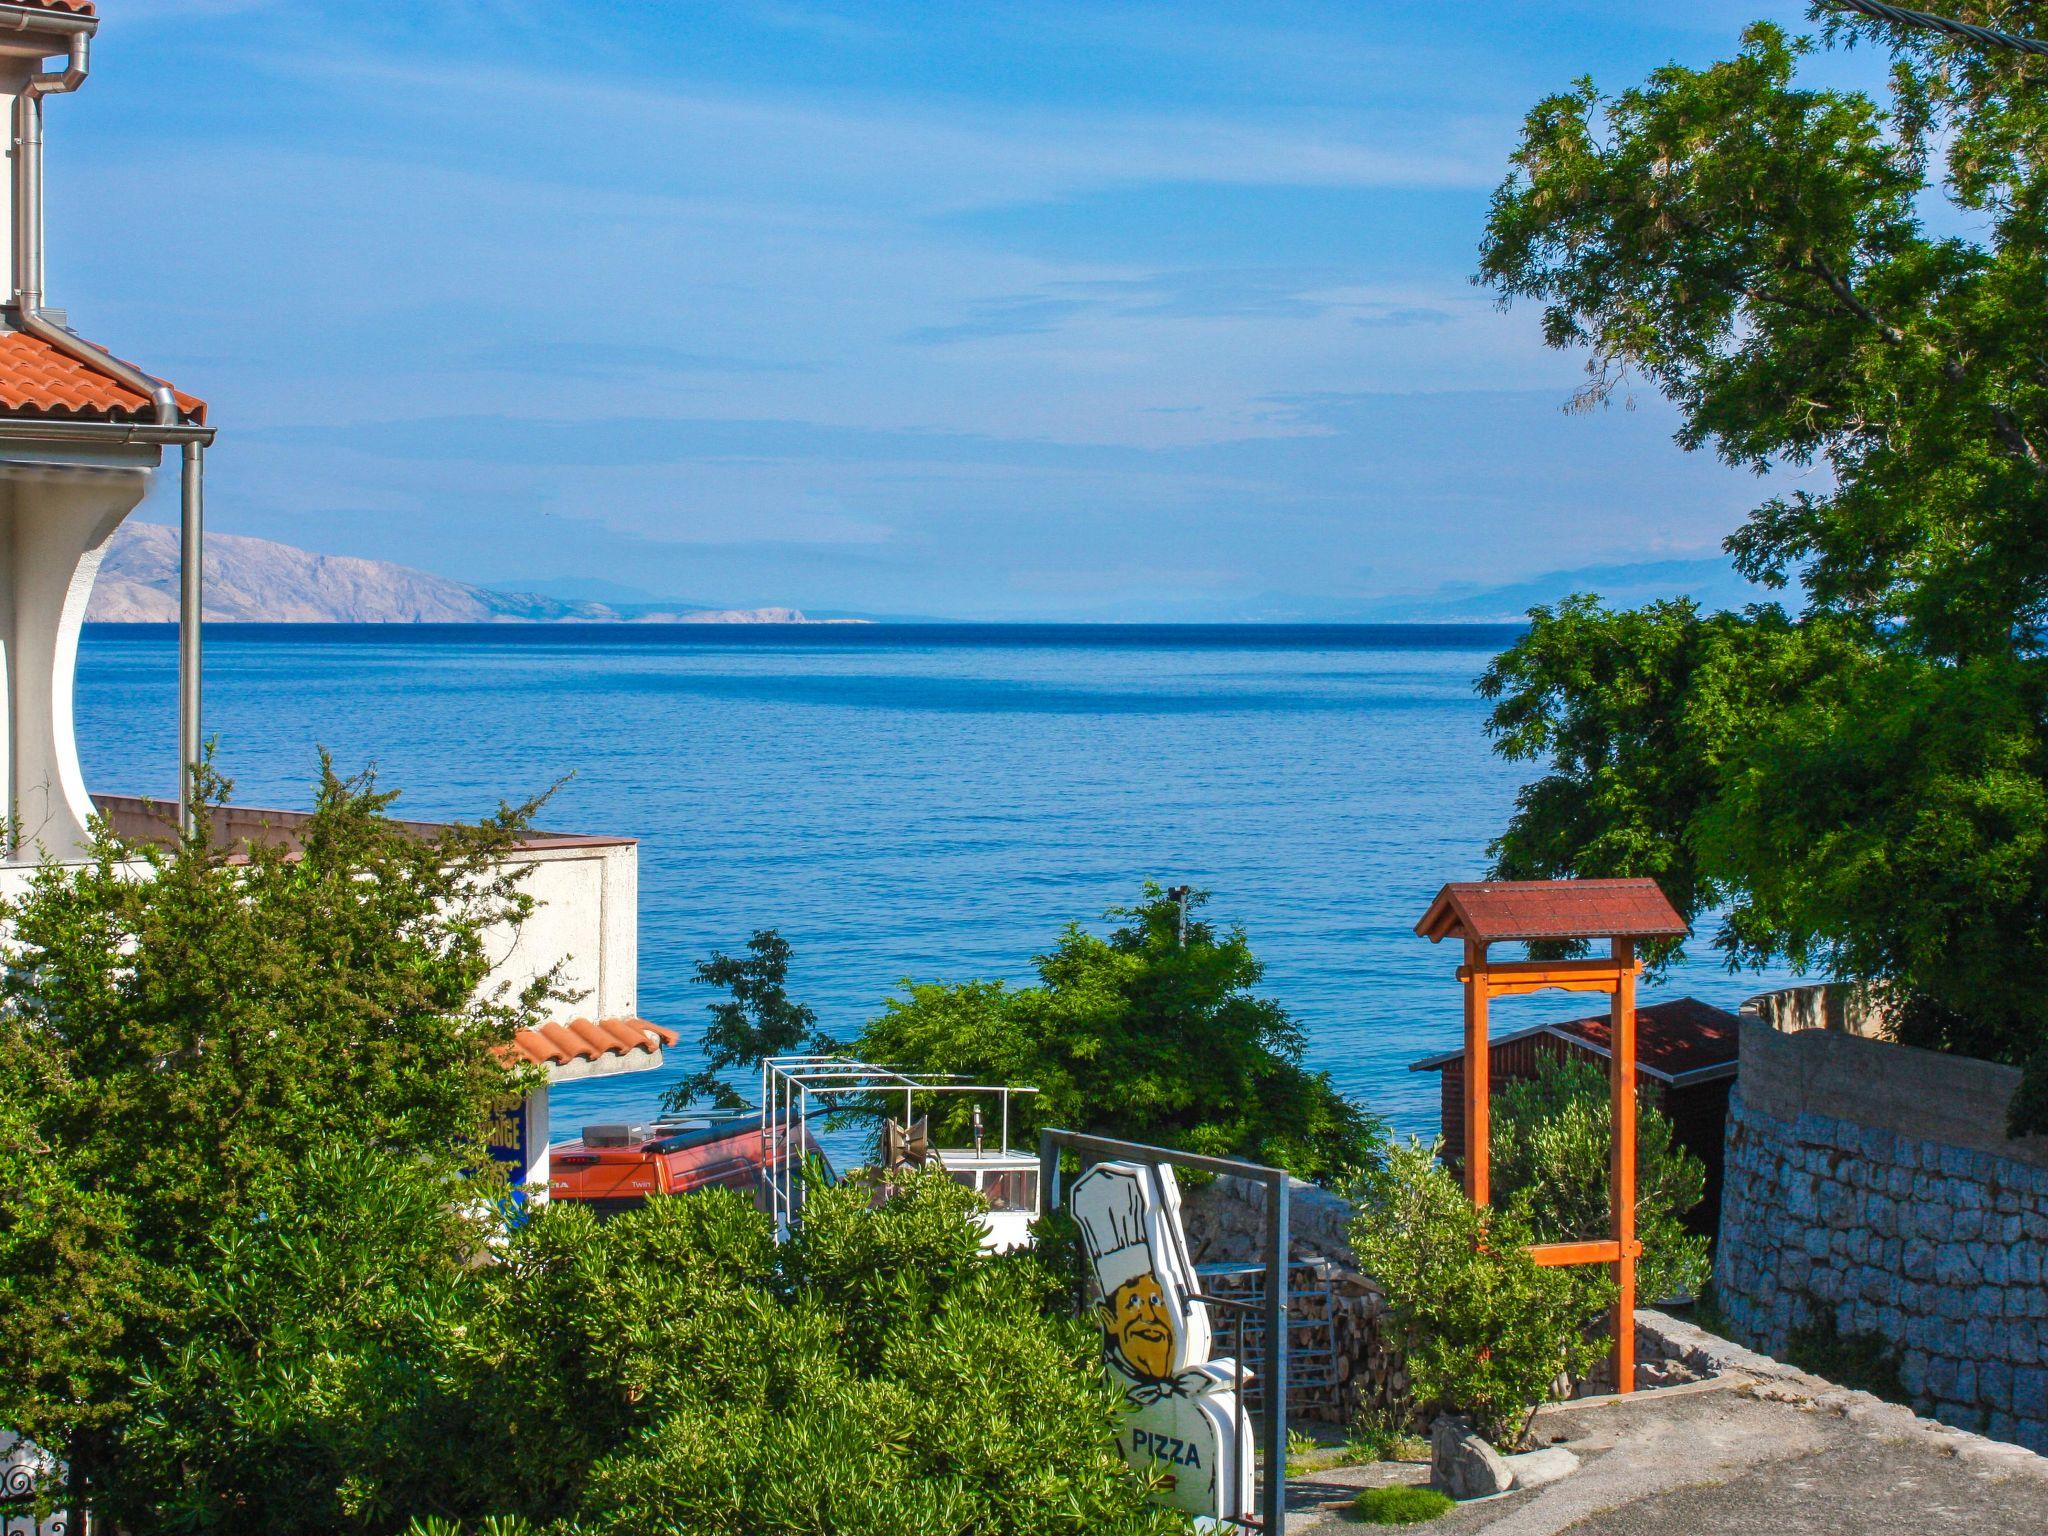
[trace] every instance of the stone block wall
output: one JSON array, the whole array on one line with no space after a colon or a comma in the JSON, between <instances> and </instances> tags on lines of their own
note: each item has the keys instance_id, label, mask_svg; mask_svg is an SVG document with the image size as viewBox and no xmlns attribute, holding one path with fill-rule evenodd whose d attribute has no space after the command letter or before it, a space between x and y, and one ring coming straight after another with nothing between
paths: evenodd
<instances>
[{"instance_id":1,"label":"stone block wall","mask_svg":"<svg viewBox=\"0 0 2048 1536\"><path fill-rule=\"evenodd\" d=\"M1875 1334L1897 1353L1901 1380L1919 1409L1960 1428L2048 1451L2048 1137L2008 1140L2002 1132L2017 1070L1920 1051L1823 1028L1785 1035L1758 1018L1743 1024L1740 1074L1730 1113L1715 1297L1734 1332L1766 1353L1782 1357L1795 1328L1831 1324L1841 1334Z\"/></svg>"}]
</instances>

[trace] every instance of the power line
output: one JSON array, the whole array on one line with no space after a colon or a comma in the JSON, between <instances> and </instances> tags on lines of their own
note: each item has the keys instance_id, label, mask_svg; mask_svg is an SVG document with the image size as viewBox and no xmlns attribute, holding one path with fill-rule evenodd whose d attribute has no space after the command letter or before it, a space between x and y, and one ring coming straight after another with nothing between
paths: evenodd
<instances>
[{"instance_id":1,"label":"power line","mask_svg":"<svg viewBox=\"0 0 2048 1536\"><path fill-rule=\"evenodd\" d=\"M1873 19L1904 27L1936 31L1961 40L2014 50L2036 56L2048 57L2048 43L1919 11L1911 10L1874 0L1826 0L1838 9L1852 10Z\"/></svg>"}]
</instances>

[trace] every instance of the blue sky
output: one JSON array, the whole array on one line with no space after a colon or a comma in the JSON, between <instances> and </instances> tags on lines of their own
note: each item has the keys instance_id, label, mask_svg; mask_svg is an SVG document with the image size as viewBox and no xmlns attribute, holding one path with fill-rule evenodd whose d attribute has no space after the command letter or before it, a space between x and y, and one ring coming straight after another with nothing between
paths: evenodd
<instances>
[{"instance_id":1,"label":"blue sky","mask_svg":"<svg viewBox=\"0 0 2048 1536\"><path fill-rule=\"evenodd\" d=\"M1708 555L1763 492L1756 480L1677 450L1663 405L1565 415L1581 360L1543 350L1533 309L1502 313L1468 281L1487 203L1528 105L1584 70L1618 88L1665 61L1723 57L1753 16L1799 21L1799 4L1591 0L1487 4L807 4L109 0L91 82L50 109L51 298L82 328L211 400L222 435L209 467L212 526L510 587L611 583L655 596L976 618L1340 617L1379 597L1589 564Z\"/></svg>"}]
</instances>

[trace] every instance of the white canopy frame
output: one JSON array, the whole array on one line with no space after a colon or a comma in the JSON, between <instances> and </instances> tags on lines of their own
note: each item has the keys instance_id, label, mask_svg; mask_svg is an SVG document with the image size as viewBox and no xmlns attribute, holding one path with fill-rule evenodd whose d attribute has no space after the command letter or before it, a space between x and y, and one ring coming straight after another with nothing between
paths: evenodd
<instances>
[{"instance_id":1,"label":"white canopy frame","mask_svg":"<svg viewBox=\"0 0 2048 1536\"><path fill-rule=\"evenodd\" d=\"M915 1117L917 1098L932 1095L996 1095L999 1100L999 1154L1010 1156L1011 1098L1039 1093L1035 1087L979 1083L963 1075L914 1073L842 1056L813 1055L770 1059L763 1063L761 1096L763 1164L768 1194L768 1208L778 1239L786 1236L801 1207L805 1145L803 1129L811 1115L845 1107L832 1101L857 1096L902 1095L905 1126Z\"/></svg>"}]
</instances>

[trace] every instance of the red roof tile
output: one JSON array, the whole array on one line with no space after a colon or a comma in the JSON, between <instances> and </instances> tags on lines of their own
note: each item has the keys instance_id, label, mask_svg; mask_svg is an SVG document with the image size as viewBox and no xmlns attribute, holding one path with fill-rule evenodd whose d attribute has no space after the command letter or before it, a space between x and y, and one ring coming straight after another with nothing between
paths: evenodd
<instances>
[{"instance_id":1,"label":"red roof tile","mask_svg":"<svg viewBox=\"0 0 2048 1536\"><path fill-rule=\"evenodd\" d=\"M636 1051L656 1052L677 1042L677 1032L635 1017L599 1021L581 1019L549 1023L537 1029L519 1031L507 1052L533 1065L554 1066L577 1062L593 1062L611 1055L626 1055Z\"/></svg>"},{"instance_id":2,"label":"red roof tile","mask_svg":"<svg viewBox=\"0 0 2048 1536\"><path fill-rule=\"evenodd\" d=\"M148 421L154 408L146 397L26 332L0 332L0 415L59 420ZM189 422L204 423L206 408L204 402L180 393L178 399L184 415Z\"/></svg>"},{"instance_id":3,"label":"red roof tile","mask_svg":"<svg viewBox=\"0 0 2048 1536\"><path fill-rule=\"evenodd\" d=\"M1638 1067L1648 1075L1665 1081L1713 1069L1733 1070L1738 1060L1739 1017L1694 998L1687 997L1637 1008ZM1604 1057L1609 1054L1610 1017L1604 1013L1573 1020L1548 1023L1492 1037L1489 1044L1492 1051L1535 1034L1564 1037ZM1439 1070L1463 1060L1462 1048L1414 1062L1411 1071Z\"/></svg>"},{"instance_id":4,"label":"red roof tile","mask_svg":"<svg viewBox=\"0 0 2048 1536\"><path fill-rule=\"evenodd\" d=\"M1682 938L1689 930L1656 883L1649 879L1587 879L1583 880L1454 883L1444 886L1415 930L1434 942L1453 937L1489 942L1590 939L1599 937Z\"/></svg>"},{"instance_id":5,"label":"red roof tile","mask_svg":"<svg viewBox=\"0 0 2048 1536\"><path fill-rule=\"evenodd\" d=\"M47 11L80 16L97 16L96 5L90 0L7 0L12 4L22 9Z\"/></svg>"},{"instance_id":6,"label":"red roof tile","mask_svg":"<svg viewBox=\"0 0 2048 1536\"><path fill-rule=\"evenodd\" d=\"M1637 1053L1639 1065L1670 1077L1737 1062L1740 1018L1692 997L1637 1008ZM1552 1025L1557 1030L1577 1037L1604 1055L1609 1053L1611 1019L1606 1013Z\"/></svg>"}]
</instances>

